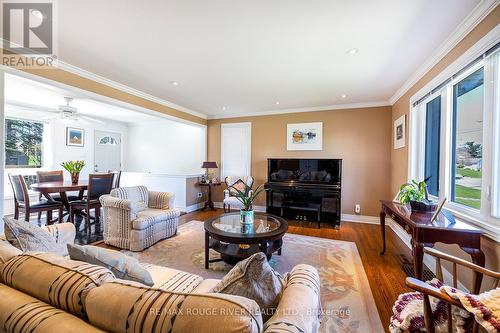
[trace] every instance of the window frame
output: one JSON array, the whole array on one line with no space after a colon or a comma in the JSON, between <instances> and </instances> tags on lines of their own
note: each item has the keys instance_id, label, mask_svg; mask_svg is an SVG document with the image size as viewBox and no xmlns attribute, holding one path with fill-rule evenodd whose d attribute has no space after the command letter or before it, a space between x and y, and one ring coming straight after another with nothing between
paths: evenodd
<instances>
[{"instance_id":1,"label":"window frame","mask_svg":"<svg viewBox=\"0 0 500 333\"><path fill-rule=\"evenodd\" d=\"M453 126L453 86L478 69L484 66L483 141L483 173L481 183L481 207L479 211L461 204L449 201L445 206L459 219L475 225L484 230L486 235L500 242L500 111L499 103L500 95L500 50L495 51L462 72L460 71L500 41L500 28L496 27L475 45L439 74L410 98L409 129L408 180L415 179L423 179L425 163L425 146L425 109L428 102L441 94L441 133L439 197L429 196L434 200L438 200L444 197L451 201L452 153L453 140L452 136ZM440 87L439 91L432 90L455 73L460 73Z\"/></svg>"}]
</instances>

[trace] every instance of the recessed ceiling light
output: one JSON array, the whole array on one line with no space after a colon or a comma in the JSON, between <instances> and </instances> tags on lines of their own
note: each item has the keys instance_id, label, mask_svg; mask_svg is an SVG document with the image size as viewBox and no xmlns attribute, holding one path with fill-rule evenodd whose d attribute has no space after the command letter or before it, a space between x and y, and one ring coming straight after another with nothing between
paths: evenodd
<instances>
[{"instance_id":1,"label":"recessed ceiling light","mask_svg":"<svg viewBox=\"0 0 500 333\"><path fill-rule=\"evenodd\" d=\"M347 96L346 94L342 94L341 97L342 98L344 99L348 97Z\"/></svg>"},{"instance_id":2,"label":"recessed ceiling light","mask_svg":"<svg viewBox=\"0 0 500 333\"><path fill-rule=\"evenodd\" d=\"M276 100L275 105L279 105L280 103L281 102L277 101Z\"/></svg>"},{"instance_id":3,"label":"recessed ceiling light","mask_svg":"<svg viewBox=\"0 0 500 333\"><path fill-rule=\"evenodd\" d=\"M222 109L222 111L225 111L227 109L226 106L223 106Z\"/></svg>"},{"instance_id":4,"label":"recessed ceiling light","mask_svg":"<svg viewBox=\"0 0 500 333\"><path fill-rule=\"evenodd\" d=\"M348 50L347 49L346 53L349 54L353 55L358 53L360 51L356 48L353 48Z\"/></svg>"},{"instance_id":5,"label":"recessed ceiling light","mask_svg":"<svg viewBox=\"0 0 500 333\"><path fill-rule=\"evenodd\" d=\"M180 84L176 81L171 81L171 84L175 86L178 86Z\"/></svg>"}]
</instances>

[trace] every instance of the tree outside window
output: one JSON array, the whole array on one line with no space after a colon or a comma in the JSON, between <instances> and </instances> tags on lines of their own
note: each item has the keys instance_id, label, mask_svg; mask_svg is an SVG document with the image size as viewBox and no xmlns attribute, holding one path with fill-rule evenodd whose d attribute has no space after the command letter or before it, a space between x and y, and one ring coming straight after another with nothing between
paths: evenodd
<instances>
[{"instance_id":1,"label":"tree outside window","mask_svg":"<svg viewBox=\"0 0 500 333\"><path fill-rule=\"evenodd\" d=\"M5 148L6 168L40 168L42 165L42 153L43 131L44 127L43 123L26 120L11 119L7 118L5 120Z\"/></svg>"}]
</instances>

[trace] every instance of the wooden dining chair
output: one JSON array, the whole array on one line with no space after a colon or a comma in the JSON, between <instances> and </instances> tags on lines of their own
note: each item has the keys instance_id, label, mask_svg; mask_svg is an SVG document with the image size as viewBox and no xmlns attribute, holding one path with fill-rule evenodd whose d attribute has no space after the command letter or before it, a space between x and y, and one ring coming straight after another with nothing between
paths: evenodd
<instances>
[{"instance_id":1,"label":"wooden dining chair","mask_svg":"<svg viewBox=\"0 0 500 333\"><path fill-rule=\"evenodd\" d=\"M443 277L442 260L451 263L452 271L452 284L453 288L457 288L458 283L457 278L457 266L465 267L473 272L473 276L471 292L474 294L479 294L482 284L483 276L488 276L493 283L491 289L495 289L499 286L500 278L500 272L495 272L459 258L447 254L431 248L424 248L424 253L434 257L436 261L436 276L439 281L444 281ZM423 303L425 331L428 333L435 333L433 313L431 308L430 297L433 297L445 302L448 321L447 328L448 332L453 332L452 311L452 305L464 309L460 301L450 297L447 293L420 280L413 278L407 278L405 282L408 287L423 294ZM474 321L472 332L477 333L479 328L477 321Z\"/></svg>"},{"instance_id":2,"label":"wooden dining chair","mask_svg":"<svg viewBox=\"0 0 500 333\"><path fill-rule=\"evenodd\" d=\"M99 221L101 204L99 200L100 197L111 192L113 186L114 174L110 173L106 174L90 174L87 191L87 196L83 199L70 202L70 222L74 223L75 215L77 211L85 211L85 217L86 227L90 234L91 228L91 221L90 212L93 208L95 211L95 220L97 224Z\"/></svg>"},{"instance_id":3,"label":"wooden dining chair","mask_svg":"<svg viewBox=\"0 0 500 333\"><path fill-rule=\"evenodd\" d=\"M120 186L121 175L122 171L116 171L108 170L108 173L112 173L114 176L113 185L113 189L121 187Z\"/></svg>"},{"instance_id":4,"label":"wooden dining chair","mask_svg":"<svg viewBox=\"0 0 500 333\"><path fill-rule=\"evenodd\" d=\"M39 213L39 220L41 216L41 212L46 212L47 220L46 225L50 224L52 221L52 210L58 210L58 223L62 222L63 210L63 204L60 202L40 199L37 203L31 203L27 186L23 176L21 175L13 175L9 174L9 179L13 190L15 207L14 218L18 220L20 211L23 210L25 215L25 221L29 221L31 213Z\"/></svg>"}]
</instances>

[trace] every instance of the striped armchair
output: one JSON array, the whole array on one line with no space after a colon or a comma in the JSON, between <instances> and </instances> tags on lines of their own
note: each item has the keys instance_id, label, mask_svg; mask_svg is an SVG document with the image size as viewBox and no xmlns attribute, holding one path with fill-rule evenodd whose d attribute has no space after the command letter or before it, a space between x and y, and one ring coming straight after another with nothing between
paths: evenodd
<instances>
[{"instance_id":1,"label":"striped armchair","mask_svg":"<svg viewBox=\"0 0 500 333\"><path fill-rule=\"evenodd\" d=\"M103 234L105 243L117 247L134 251L141 251L161 240L175 235L177 231L178 219L180 215L180 211L174 208L174 193L150 191L144 186L138 186L134 187L113 189L109 195L102 196L100 199L103 209L104 214L103 219Z\"/></svg>"}]
</instances>

